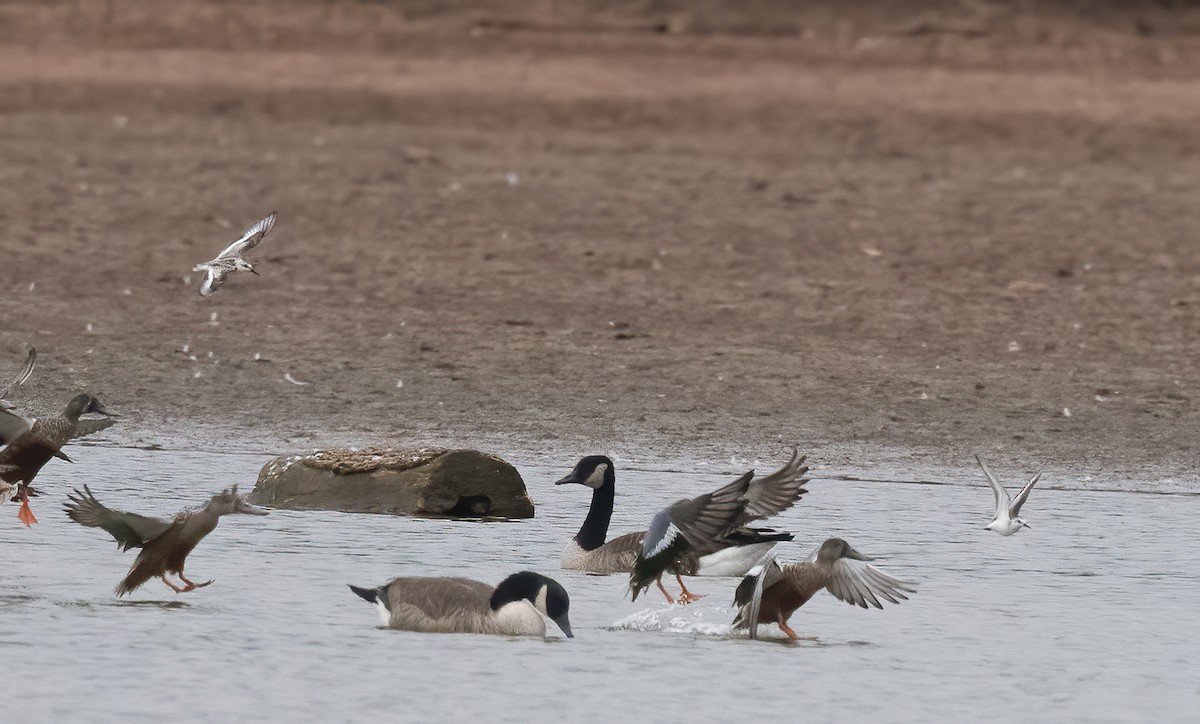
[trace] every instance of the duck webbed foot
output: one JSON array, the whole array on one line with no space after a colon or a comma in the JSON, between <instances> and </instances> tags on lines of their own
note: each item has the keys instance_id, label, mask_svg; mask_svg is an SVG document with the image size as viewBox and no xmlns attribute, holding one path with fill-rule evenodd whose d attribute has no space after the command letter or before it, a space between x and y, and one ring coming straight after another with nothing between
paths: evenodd
<instances>
[{"instance_id":1,"label":"duck webbed foot","mask_svg":"<svg viewBox=\"0 0 1200 724\"><path fill-rule=\"evenodd\" d=\"M20 494L21 500L21 504L18 516L19 520L28 527L30 527L38 522L36 518L33 514L29 504L29 491L28 486L22 486Z\"/></svg>"},{"instance_id":2,"label":"duck webbed foot","mask_svg":"<svg viewBox=\"0 0 1200 724\"><path fill-rule=\"evenodd\" d=\"M795 631L787 624L786 620L781 613L777 617L777 623L782 632L786 634L791 639L797 639L798 637Z\"/></svg>"},{"instance_id":3,"label":"duck webbed foot","mask_svg":"<svg viewBox=\"0 0 1200 724\"><path fill-rule=\"evenodd\" d=\"M178 576L186 585L184 589L183 589L178 592L186 592L207 586L213 583L215 579L211 579L202 583L196 583L184 577L182 573L178 574Z\"/></svg>"},{"instance_id":4,"label":"duck webbed foot","mask_svg":"<svg viewBox=\"0 0 1200 724\"><path fill-rule=\"evenodd\" d=\"M681 589L681 593L678 600L681 605L686 605L703 598L703 595L695 594L689 591L684 584L680 575L676 574L677 581L679 582Z\"/></svg>"}]
</instances>

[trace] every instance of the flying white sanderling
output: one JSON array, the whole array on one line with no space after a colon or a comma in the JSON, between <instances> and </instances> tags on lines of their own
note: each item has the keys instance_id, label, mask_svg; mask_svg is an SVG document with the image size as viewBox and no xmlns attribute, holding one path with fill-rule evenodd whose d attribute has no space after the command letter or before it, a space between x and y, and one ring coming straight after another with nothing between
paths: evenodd
<instances>
[{"instance_id":1,"label":"flying white sanderling","mask_svg":"<svg viewBox=\"0 0 1200 724\"><path fill-rule=\"evenodd\" d=\"M995 493L996 509L996 518L984 529L991 530L1003 536L1011 536L1023 527L1029 528L1028 524L1019 517L1020 509L1026 501L1033 487L1040 478L1044 465L1038 470L1027 484L1019 491L1015 497L1011 497L1001 484L996 480L980 457L976 455L977 460Z\"/></svg>"},{"instance_id":2,"label":"flying white sanderling","mask_svg":"<svg viewBox=\"0 0 1200 724\"><path fill-rule=\"evenodd\" d=\"M221 286L228 275L236 271L248 271L258 276L254 266L242 259L242 254L256 246L273 227L277 214L273 212L253 226L239 239L228 246L215 259L195 265L193 271L207 273L200 290L201 296L209 296Z\"/></svg>"}]
</instances>

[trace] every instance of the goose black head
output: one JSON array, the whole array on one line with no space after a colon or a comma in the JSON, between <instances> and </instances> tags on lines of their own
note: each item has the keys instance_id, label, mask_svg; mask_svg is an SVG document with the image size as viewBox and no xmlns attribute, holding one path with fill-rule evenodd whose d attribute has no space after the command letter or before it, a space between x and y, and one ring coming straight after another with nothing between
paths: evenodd
<instances>
[{"instance_id":1,"label":"goose black head","mask_svg":"<svg viewBox=\"0 0 1200 724\"><path fill-rule=\"evenodd\" d=\"M494 612L504 605L518 600L527 600L540 612L555 622L569 639L574 637L569 620L569 596L563 587L555 580L532 571L522 571L508 577L497 586L490 600L490 606Z\"/></svg>"},{"instance_id":2,"label":"goose black head","mask_svg":"<svg viewBox=\"0 0 1200 724\"><path fill-rule=\"evenodd\" d=\"M830 538L823 543L818 554L818 560L827 563L831 563L841 558L849 558L864 561L874 560L872 558L865 556L854 549L845 541L839 538Z\"/></svg>"},{"instance_id":3,"label":"goose black head","mask_svg":"<svg viewBox=\"0 0 1200 724\"><path fill-rule=\"evenodd\" d=\"M591 455L581 459L567 476L559 480L554 484L559 485L571 483L583 484L595 490L615 481L615 476L613 463L607 456L599 455Z\"/></svg>"},{"instance_id":4,"label":"goose black head","mask_svg":"<svg viewBox=\"0 0 1200 724\"><path fill-rule=\"evenodd\" d=\"M218 515L237 514L267 515L268 511L250 504L245 497L237 493L237 484L213 496L207 507Z\"/></svg>"}]
</instances>

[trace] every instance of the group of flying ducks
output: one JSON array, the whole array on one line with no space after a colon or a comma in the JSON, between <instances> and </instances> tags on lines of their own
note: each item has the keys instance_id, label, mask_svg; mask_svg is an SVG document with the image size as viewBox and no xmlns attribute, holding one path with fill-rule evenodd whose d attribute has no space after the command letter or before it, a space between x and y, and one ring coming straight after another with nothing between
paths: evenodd
<instances>
[{"instance_id":1,"label":"group of flying ducks","mask_svg":"<svg viewBox=\"0 0 1200 724\"><path fill-rule=\"evenodd\" d=\"M647 529L607 539L615 498L615 469L611 458L597 455L583 457L557 485L582 484L593 491L586 519L563 553L561 568L593 574L628 574L633 601L653 583L671 604L676 602L661 580L670 573L679 583L678 603L687 604L701 598L687 589L682 576L741 577L735 596L734 629L746 628L753 639L760 624L776 624L790 639L798 636L787 623L794 612L822 589L852 606L884 608L880 599L897 604L916 588L869 565L870 559L839 538L827 538L805 561L781 565L774 557L776 543L794 540L793 534L750 525L788 510L807 492L806 459L794 448L788 462L772 474L757 478L753 470L710 493L675 502L654 515ZM377 606L386 627L413 631L545 636L545 615L571 638L568 593L554 578L523 570L494 585L458 577L401 577L375 589L350 585L352 592ZM105 530L123 551L142 549L115 592L124 596L156 576L178 594L211 585L192 581L183 574L187 554L228 514L267 515L267 511L250 504L234 486L213 496L205 505L167 520L111 509L99 502L86 485L68 495L65 511L76 523ZM29 527L37 522L28 500L38 494L31 484L41 468L53 458L71 461L61 450L69 441L112 426L116 415L91 394L77 394L58 417L32 420L22 416L4 398L32 375L37 355L32 347L16 379L0 390L0 503L20 498L19 520ZM251 227L217 257L194 268L206 274L200 293L209 296L235 271L258 272L240 255L253 247L275 226L274 212ZM1013 498L975 456L995 494L997 516L986 528L1007 537L1027 526L1018 513L1041 474L1041 469ZM177 585L167 577L173 574L183 585Z\"/></svg>"}]
</instances>

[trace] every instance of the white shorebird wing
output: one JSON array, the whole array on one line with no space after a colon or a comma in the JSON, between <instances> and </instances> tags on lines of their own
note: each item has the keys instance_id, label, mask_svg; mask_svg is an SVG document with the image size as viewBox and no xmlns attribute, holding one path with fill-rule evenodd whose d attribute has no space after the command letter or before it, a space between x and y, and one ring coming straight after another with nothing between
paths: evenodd
<instances>
[{"instance_id":1,"label":"white shorebird wing","mask_svg":"<svg viewBox=\"0 0 1200 724\"><path fill-rule=\"evenodd\" d=\"M1017 517L1021 508L1026 501L1033 487L1038 481L1045 467L1044 463L1037 471L1031 479L1018 493L1012 500L1009 509L1010 517Z\"/></svg>"},{"instance_id":2,"label":"white shorebird wing","mask_svg":"<svg viewBox=\"0 0 1200 724\"><path fill-rule=\"evenodd\" d=\"M6 397L11 391L25 382L31 375L34 369L36 360L36 349L31 346L27 356L21 369L16 376L4 389L0 390L0 398Z\"/></svg>"},{"instance_id":3,"label":"white shorebird wing","mask_svg":"<svg viewBox=\"0 0 1200 724\"><path fill-rule=\"evenodd\" d=\"M915 587L885 574L864 561L848 558L840 558L831 565L831 577L826 589L839 600L865 608L869 605L882 609L879 596L894 604L907 599L903 592L916 593Z\"/></svg>"},{"instance_id":4,"label":"white shorebird wing","mask_svg":"<svg viewBox=\"0 0 1200 724\"><path fill-rule=\"evenodd\" d=\"M239 257L245 252L257 245L273 227L277 216L276 211L259 221L244 233L242 237L232 243L218 255L216 259L233 258Z\"/></svg>"},{"instance_id":5,"label":"white shorebird wing","mask_svg":"<svg viewBox=\"0 0 1200 724\"><path fill-rule=\"evenodd\" d=\"M206 277L200 288L200 294L203 296L209 296L215 292L223 283L227 273L211 266L207 268Z\"/></svg>"},{"instance_id":6,"label":"white shorebird wing","mask_svg":"<svg viewBox=\"0 0 1200 724\"><path fill-rule=\"evenodd\" d=\"M1009 494L995 478L979 455L976 453L975 458L983 471L995 494L996 510L996 519L1001 519L1009 515L1010 498Z\"/></svg>"}]
</instances>

